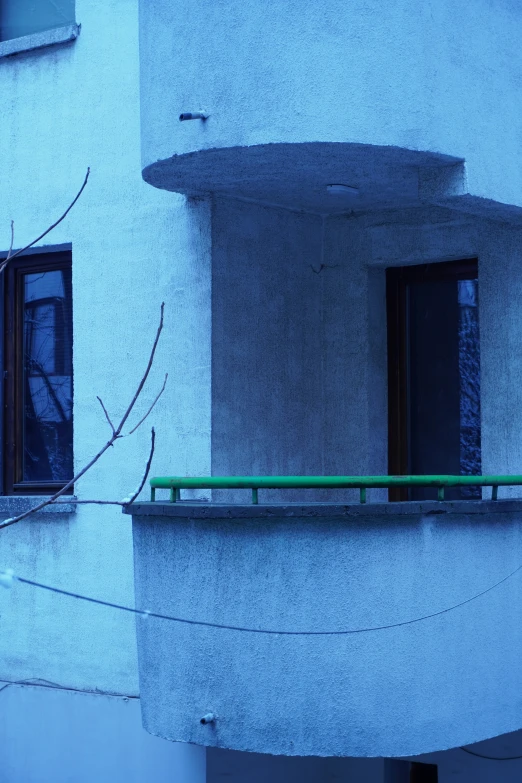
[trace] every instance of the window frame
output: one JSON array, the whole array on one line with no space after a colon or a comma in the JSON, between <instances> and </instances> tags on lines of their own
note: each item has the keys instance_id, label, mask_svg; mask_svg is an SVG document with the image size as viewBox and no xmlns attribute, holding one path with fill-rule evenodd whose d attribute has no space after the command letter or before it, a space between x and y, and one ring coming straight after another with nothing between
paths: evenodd
<instances>
[{"instance_id":1,"label":"window frame","mask_svg":"<svg viewBox=\"0 0 522 783\"><path fill-rule=\"evenodd\" d=\"M388 392L388 475L407 475L409 462L409 395L408 362L407 301L406 294L408 284L416 282L439 282L471 279L478 276L478 259L476 258L386 268ZM405 487L389 488L389 501L404 501L409 499L409 489Z\"/></svg>"},{"instance_id":2,"label":"window frame","mask_svg":"<svg viewBox=\"0 0 522 783\"><path fill-rule=\"evenodd\" d=\"M67 482L31 482L21 480L23 460L23 426L24 331L23 324L24 309L23 302L23 275L41 272L47 272L72 268L72 256L70 251L55 252L21 255L8 264L4 272L3 286L1 293L4 304L3 334L3 416L2 485L1 490L3 495L51 495L64 487ZM71 486L66 492L71 495L75 489Z\"/></svg>"}]
</instances>

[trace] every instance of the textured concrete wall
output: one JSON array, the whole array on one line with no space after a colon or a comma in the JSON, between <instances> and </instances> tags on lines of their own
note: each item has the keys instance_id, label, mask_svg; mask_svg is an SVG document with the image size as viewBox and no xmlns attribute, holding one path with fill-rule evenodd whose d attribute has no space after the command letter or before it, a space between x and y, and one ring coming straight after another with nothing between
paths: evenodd
<instances>
[{"instance_id":1,"label":"textured concrete wall","mask_svg":"<svg viewBox=\"0 0 522 783\"><path fill-rule=\"evenodd\" d=\"M214 475L277 475L362 474L386 472L386 348L384 272L368 268L370 247L357 222L339 218L328 219L224 199L214 201L212 225L213 268L212 385L212 466ZM351 497L349 492L334 497Z\"/></svg>"},{"instance_id":2,"label":"textured concrete wall","mask_svg":"<svg viewBox=\"0 0 522 783\"><path fill-rule=\"evenodd\" d=\"M84 465L106 441L109 430L95 395L100 395L115 419L122 414L143 373L159 319L160 302L166 300L165 328L151 376L133 421L146 410L160 387L165 372L170 371L168 388L149 422L131 438L118 444L75 488L79 498L120 499L130 494L139 482L148 453L151 423L157 427L157 450L153 471L209 472L210 394L209 388L210 246L206 205L151 189L141 181L139 158L138 36L137 5L78 0L76 12L83 31L74 44L0 60L0 91L10 99L4 108L0 144L3 195L0 210L1 248L9 248L11 218L15 219L15 245L21 247L59 216L80 185L89 164L92 174L83 196L68 217L46 242L72 242L74 331L74 414L76 467ZM2 620L0 672L10 678L45 677L62 685L136 693L137 685L133 619L36 592L13 590ZM79 507L75 516L33 518L2 532L0 562L27 577L125 603L133 602L131 531L117 508Z\"/></svg>"},{"instance_id":3,"label":"textured concrete wall","mask_svg":"<svg viewBox=\"0 0 522 783\"><path fill-rule=\"evenodd\" d=\"M518 622L521 583L520 572L481 598L422 622L370 632L336 636L295 636L267 635L143 620L138 625L141 693L144 724L152 734L198 744L285 755L395 756L447 749L520 728L520 640ZM158 613L256 629L322 631L386 626L431 614L465 601L503 579L520 565L521 520L518 501L498 501L499 505L476 503L473 512L434 503L421 512L410 509L403 514L377 504L363 508L313 506L303 512L288 507L280 517L275 507L259 508L251 518L234 519L234 511L225 506L203 519L204 508L175 507L171 516L135 516L134 521L136 596L138 604ZM210 711L218 716L214 724L200 725L200 718Z\"/></svg>"},{"instance_id":4,"label":"textured concrete wall","mask_svg":"<svg viewBox=\"0 0 522 783\"><path fill-rule=\"evenodd\" d=\"M4 96L0 140L2 195L0 206L0 249L10 248L10 219L15 220L15 247L31 241L62 213L80 186L89 164L92 173L86 190L68 217L45 241L53 243L72 243L74 332L74 444L76 467L84 465L106 441L110 432L95 395L100 395L114 418L121 416L144 370L159 319L160 302L166 300L165 328L149 383L131 421L136 422L153 400L168 370L171 375L164 396L142 430L117 445L75 488L78 498L123 499L138 485L149 452L151 423L157 427L157 446L153 473L210 471L210 341L210 244L207 206L201 202L187 204L184 198L156 191L142 182L140 170L138 42L138 3L76 0L76 16L83 28L76 42L0 60L0 93ZM16 588L3 596L0 642L0 675L8 679L43 678L67 687L133 694L138 692L134 618L31 589ZM117 507L78 506L76 514L42 515L3 530L0 539L0 565L35 580L125 604L133 604L132 531ZM44 710L37 719L46 722Z\"/></svg>"},{"instance_id":5,"label":"textured concrete wall","mask_svg":"<svg viewBox=\"0 0 522 783\"><path fill-rule=\"evenodd\" d=\"M173 779L182 783L206 783L205 749L187 745L163 742L142 730L139 699L83 693L40 686L20 686L12 685L2 692L2 708L0 712L0 778L3 783L41 783L45 781L91 783L94 779L100 783L143 783L146 779L159 783L170 783Z\"/></svg>"},{"instance_id":6,"label":"textured concrete wall","mask_svg":"<svg viewBox=\"0 0 522 783\"><path fill-rule=\"evenodd\" d=\"M318 0L273 0L259 4L228 0L210 5L204 0L141 2L143 166L191 151L281 143L322 142L350 142L427 150L466 159L469 193L511 204L522 204L522 182L519 138L522 128L517 99L522 64L519 43L522 21L521 7L511 0L467 2L448 0L418 4L415 0L331 2L326 6ZM211 115L207 122L178 122L179 112L206 109Z\"/></svg>"},{"instance_id":7,"label":"textured concrete wall","mask_svg":"<svg viewBox=\"0 0 522 783\"><path fill-rule=\"evenodd\" d=\"M484 472L522 473L522 363L520 348L522 337L522 313L520 305L522 298L522 232L508 227L498 226L493 230L484 230L479 259L479 295L481 342L483 461ZM521 495L521 488L503 489L503 495Z\"/></svg>"}]
</instances>

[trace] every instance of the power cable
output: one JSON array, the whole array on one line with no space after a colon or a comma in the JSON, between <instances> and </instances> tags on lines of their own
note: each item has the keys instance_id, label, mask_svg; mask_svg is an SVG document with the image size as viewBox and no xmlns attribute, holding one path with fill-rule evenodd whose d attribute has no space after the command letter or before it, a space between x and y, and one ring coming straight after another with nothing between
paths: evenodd
<instances>
[{"instance_id":1,"label":"power cable","mask_svg":"<svg viewBox=\"0 0 522 783\"><path fill-rule=\"evenodd\" d=\"M90 597L44 584L17 576L8 571L0 574L1 582L7 587L6 581L13 580L58 594L142 616L144 618L155 618L189 625L250 633L273 635L302 636L322 636L349 635L387 630L417 623L448 613L482 597L510 579L522 569L522 563L512 572L494 584L471 597L444 609L412 619L390 624L352 629L324 631L294 631L252 628L190 619L156 613L148 610L142 610Z\"/></svg>"},{"instance_id":2,"label":"power cable","mask_svg":"<svg viewBox=\"0 0 522 783\"><path fill-rule=\"evenodd\" d=\"M518 760L522 759L522 755L515 756L509 757L493 757L486 755L479 754L464 747L460 747L461 750L469 754L479 758L487 760L500 761L505 761Z\"/></svg>"}]
</instances>

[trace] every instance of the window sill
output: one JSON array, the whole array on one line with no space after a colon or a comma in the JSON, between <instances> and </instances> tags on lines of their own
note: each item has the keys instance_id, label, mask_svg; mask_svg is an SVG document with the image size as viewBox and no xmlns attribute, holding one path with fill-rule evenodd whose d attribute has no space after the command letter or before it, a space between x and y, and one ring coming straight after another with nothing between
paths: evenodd
<instances>
[{"instance_id":1,"label":"window sill","mask_svg":"<svg viewBox=\"0 0 522 783\"><path fill-rule=\"evenodd\" d=\"M80 32L80 24L72 23L60 27L35 33L18 38L0 41L0 57L7 57L19 53L70 42L76 39Z\"/></svg>"},{"instance_id":2,"label":"window sill","mask_svg":"<svg viewBox=\"0 0 522 783\"><path fill-rule=\"evenodd\" d=\"M5 516L14 517L20 514L24 513L48 498L48 496L39 496L35 495L21 496L12 495L10 496L0 496L0 517ZM50 504L39 511L34 513L39 515L44 513L57 514L71 514L76 512L76 496L65 496L62 502Z\"/></svg>"}]
</instances>

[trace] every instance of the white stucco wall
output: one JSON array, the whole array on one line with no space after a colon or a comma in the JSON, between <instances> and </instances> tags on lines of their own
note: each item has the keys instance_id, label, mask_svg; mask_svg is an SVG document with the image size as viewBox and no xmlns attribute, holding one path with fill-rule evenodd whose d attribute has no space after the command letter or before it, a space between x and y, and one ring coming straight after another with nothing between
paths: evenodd
<instances>
[{"instance_id":1,"label":"white stucco wall","mask_svg":"<svg viewBox=\"0 0 522 783\"><path fill-rule=\"evenodd\" d=\"M0 154L3 187L0 208L0 248L9 248L9 219L15 219L15 246L23 245L62 213L91 165L91 180L79 203L47 241L73 244L75 451L77 467L85 463L108 437L107 426L95 396L99 393L114 416L122 412L141 375L156 328L161 300L166 300L166 326L140 410L144 411L169 371L168 387L151 419L158 433L153 474L206 474L211 472L325 472L385 472L386 401L383 266L479 256L484 383L484 469L521 472L517 392L520 321L517 308L519 236L509 228L483 228L444 209L375 214L358 219L321 217L223 199L215 202L211 237L210 202L163 193L143 183L140 173L138 10L136 0L76 0L81 35L74 43L0 60L0 92L4 97ZM357 2L358 27L345 18L346 4L336 3L335 23L314 12L314 4L270 3L271 23L265 24L266 9L228 4L194 3L188 18L179 4L162 31L144 21L158 54L145 50L146 75L144 98L145 158L222 146L315 140L401 145L413 150L428 149L467 160L469 192L518 204L521 186L516 144L519 122L510 96L516 87L518 8L511 3L481 3L470 14L447 3L408 10L408 4L393 3L377 16ZM0 642L0 675L10 679L43 678L70 688L138 694L133 618L19 586L3 597ZM0 564L37 580L128 605L134 600L130 524L117 509L79 506L75 515L45 515L6 529L0 537ZM149 429L147 425L131 439L118 443L75 489L79 498L123 498L137 485L148 453ZM213 116L205 126L177 122L177 114L207 101ZM401 32L386 51L376 43L400 22ZM195 46L192 40L209 28L217 45ZM499 405L496 378L510 367L506 390ZM455 91L446 93L448 61L456 67ZM211 345L211 272L214 277L214 325ZM268 67L270 46L277 52L278 69ZM215 353L213 401L211 400L211 352ZM427 35L433 45L421 71ZM284 336L291 336L290 350L281 351ZM349 54L350 69L336 71ZM404 192L415 185L407 175ZM214 427L214 459L209 442Z\"/></svg>"},{"instance_id":2,"label":"white stucco wall","mask_svg":"<svg viewBox=\"0 0 522 783\"><path fill-rule=\"evenodd\" d=\"M15 246L25 244L60 215L80 185L89 164L92 176L82 197L68 218L45 241L54 243L71 242L73 258L75 460L77 468L85 464L107 440L109 432L95 395L100 395L115 419L123 413L143 373L159 320L160 302L166 300L165 328L150 379L133 420L148 408L168 370L169 380L165 394L147 424L130 439L122 441L75 487L78 498L122 499L138 485L148 453L152 422L157 430L156 472L174 468L182 472L209 470L209 338L206 330L210 290L205 203L185 204L186 199L157 191L142 183L139 164L138 33L137 5L132 2L99 3L94 0L77 0L77 17L83 32L74 44L0 60L0 91L9 98L3 114L3 132L0 137L3 184L0 225L2 247L9 248L9 220L15 219ZM3 660L10 677L45 676L64 685L137 693L133 619L40 594L12 591L13 614L4 617ZM2 562L25 576L127 604L133 599L130 529L118 508L78 507L75 516L34 518L1 532Z\"/></svg>"},{"instance_id":3,"label":"white stucco wall","mask_svg":"<svg viewBox=\"0 0 522 783\"><path fill-rule=\"evenodd\" d=\"M131 421L136 422L152 401L167 371L170 379L162 399L142 430L116 445L74 490L79 498L123 499L138 485L148 455L151 424L156 425L157 445L153 472L209 472L210 392L210 346L208 328L210 297L210 268L207 206L154 190L142 181L140 169L137 2L76 0L76 15L83 28L76 42L0 60L0 93L3 97L0 161L2 172L2 199L0 205L0 249L9 249L11 219L15 220L15 247L24 246L58 217L78 190L88 166L92 167L88 187L67 219L44 241L55 244L72 243L74 332L74 444L76 468L83 466L107 440L110 431L95 396L100 394L114 419L123 413L144 370L159 319L160 303L165 300L165 327L151 376ZM13 680L41 677L64 687L136 695L138 690L134 621L133 617L19 586L3 596L0 641L0 677ZM78 506L75 515L40 515L0 532L0 564L27 578L132 606L134 598L130 524L117 507ZM27 780L22 773L8 782Z\"/></svg>"},{"instance_id":4,"label":"white stucco wall","mask_svg":"<svg viewBox=\"0 0 522 783\"><path fill-rule=\"evenodd\" d=\"M27 686L11 685L1 692L0 727L0 780L4 783L42 783L46 782L103 783L142 783L147 780L157 783L206 783L206 762L204 749L192 745L164 742L142 730L139 699L86 693L41 686Z\"/></svg>"}]
</instances>

